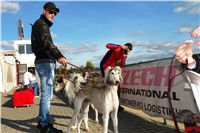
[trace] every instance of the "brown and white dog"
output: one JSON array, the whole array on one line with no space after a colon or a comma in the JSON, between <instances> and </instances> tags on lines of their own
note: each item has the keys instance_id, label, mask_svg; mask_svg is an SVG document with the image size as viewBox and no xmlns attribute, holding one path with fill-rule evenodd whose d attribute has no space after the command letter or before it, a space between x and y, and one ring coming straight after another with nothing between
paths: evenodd
<instances>
[{"instance_id":1,"label":"brown and white dog","mask_svg":"<svg viewBox=\"0 0 200 133\"><path fill-rule=\"evenodd\" d=\"M109 115L111 112L111 116L115 133L118 133L118 120L117 115L119 103L117 92L119 84L122 83L121 68L117 66L112 68L110 67L107 68L105 74L105 81L104 86L98 87L89 87L89 86L85 88L80 90L76 95L74 102L74 112L68 127L67 132L68 133L72 132L71 131L71 128L79 113L81 110L81 114L78 120L78 133L80 133L80 125L85 116L83 115L88 111L87 109L89 105L89 104L93 104L98 111L99 112L103 114L103 132L106 133L108 132L108 129ZM89 99L89 102L84 102L85 99Z\"/></svg>"},{"instance_id":2,"label":"brown and white dog","mask_svg":"<svg viewBox=\"0 0 200 133\"><path fill-rule=\"evenodd\" d=\"M64 90L65 92L65 97L66 95L68 99L70 104L74 103L74 99L75 99L77 93L82 89L84 89L86 82L86 81L82 76L80 73L74 73L70 76L72 77L69 79L61 77L58 79L54 85L54 88L55 92L61 92L59 91ZM89 130L88 123L88 116L89 106L88 106L85 111L86 112L82 112L84 113L84 117L85 129L87 131ZM95 122L97 123L99 122L98 117L98 113L97 109L95 109L93 105L90 106L94 109L95 113ZM70 127L73 129L77 127L77 120L75 124L73 127ZM85 102L87 102L86 100ZM82 85L83 84L85 85Z\"/></svg>"}]
</instances>

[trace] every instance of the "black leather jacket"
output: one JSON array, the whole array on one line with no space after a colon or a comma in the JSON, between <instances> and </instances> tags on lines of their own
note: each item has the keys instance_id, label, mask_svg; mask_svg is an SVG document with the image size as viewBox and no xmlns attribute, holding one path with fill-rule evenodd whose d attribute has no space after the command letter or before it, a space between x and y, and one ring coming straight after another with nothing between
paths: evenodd
<instances>
[{"instance_id":1,"label":"black leather jacket","mask_svg":"<svg viewBox=\"0 0 200 133\"><path fill-rule=\"evenodd\" d=\"M193 55L194 60L195 58L196 64L196 68L192 69L194 71L198 73L200 73L200 54L196 54L198 55Z\"/></svg>"},{"instance_id":2,"label":"black leather jacket","mask_svg":"<svg viewBox=\"0 0 200 133\"><path fill-rule=\"evenodd\" d=\"M53 23L47 19L44 15L40 15L42 16L34 23L32 27L31 40L31 44L32 50L36 57L35 62L36 63L53 62L51 61L55 62L58 58L63 57L64 57L57 47L54 45L51 36L50 31L50 27L51 27Z\"/></svg>"}]
</instances>

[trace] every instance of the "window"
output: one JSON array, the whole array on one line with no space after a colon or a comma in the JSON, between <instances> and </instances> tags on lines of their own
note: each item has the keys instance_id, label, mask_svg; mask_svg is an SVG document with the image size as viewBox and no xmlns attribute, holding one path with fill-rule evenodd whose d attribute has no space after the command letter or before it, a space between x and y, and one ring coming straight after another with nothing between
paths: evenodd
<instances>
[{"instance_id":1,"label":"window","mask_svg":"<svg viewBox=\"0 0 200 133\"><path fill-rule=\"evenodd\" d=\"M20 45L18 46L18 50L20 54L32 54L33 53L31 49L31 45L30 44L26 44L24 45Z\"/></svg>"},{"instance_id":2,"label":"window","mask_svg":"<svg viewBox=\"0 0 200 133\"><path fill-rule=\"evenodd\" d=\"M31 49L31 45L29 44L27 44L26 47L26 54L32 54L33 53Z\"/></svg>"},{"instance_id":3,"label":"window","mask_svg":"<svg viewBox=\"0 0 200 133\"><path fill-rule=\"evenodd\" d=\"M25 54L25 50L24 45L19 45L18 48L19 53L21 54Z\"/></svg>"}]
</instances>

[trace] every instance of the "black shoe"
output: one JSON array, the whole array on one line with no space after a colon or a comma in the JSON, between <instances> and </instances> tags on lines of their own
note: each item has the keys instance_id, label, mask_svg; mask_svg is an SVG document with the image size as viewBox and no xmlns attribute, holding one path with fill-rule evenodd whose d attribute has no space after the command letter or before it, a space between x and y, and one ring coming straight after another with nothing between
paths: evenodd
<instances>
[{"instance_id":1,"label":"black shoe","mask_svg":"<svg viewBox=\"0 0 200 133\"><path fill-rule=\"evenodd\" d=\"M40 133L63 133L63 131L55 128L52 126L46 125L48 126L42 127L40 129Z\"/></svg>"},{"instance_id":2,"label":"black shoe","mask_svg":"<svg viewBox=\"0 0 200 133\"><path fill-rule=\"evenodd\" d=\"M42 125L41 127L40 121L39 119L37 127L39 129L41 129ZM47 125L53 127L53 125L54 124L50 123Z\"/></svg>"},{"instance_id":3,"label":"black shoe","mask_svg":"<svg viewBox=\"0 0 200 133\"><path fill-rule=\"evenodd\" d=\"M38 121L38 123L37 128L40 129L41 127L40 121Z\"/></svg>"},{"instance_id":4,"label":"black shoe","mask_svg":"<svg viewBox=\"0 0 200 133\"><path fill-rule=\"evenodd\" d=\"M124 109L124 107L123 107L120 105L119 104L118 112L122 112Z\"/></svg>"}]
</instances>

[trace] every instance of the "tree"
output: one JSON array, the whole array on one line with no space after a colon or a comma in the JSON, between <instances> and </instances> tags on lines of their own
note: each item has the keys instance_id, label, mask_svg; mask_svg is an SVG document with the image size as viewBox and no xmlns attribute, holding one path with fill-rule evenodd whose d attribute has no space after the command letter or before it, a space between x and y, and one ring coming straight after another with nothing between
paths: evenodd
<instances>
[{"instance_id":1,"label":"tree","mask_svg":"<svg viewBox=\"0 0 200 133\"><path fill-rule=\"evenodd\" d=\"M91 61L87 61L86 63L86 67L84 67L88 70L89 70L93 71L95 67L94 66L92 62Z\"/></svg>"},{"instance_id":2,"label":"tree","mask_svg":"<svg viewBox=\"0 0 200 133\"><path fill-rule=\"evenodd\" d=\"M77 68L78 72L81 73L83 72L85 68L83 67L85 66L81 66Z\"/></svg>"}]
</instances>

